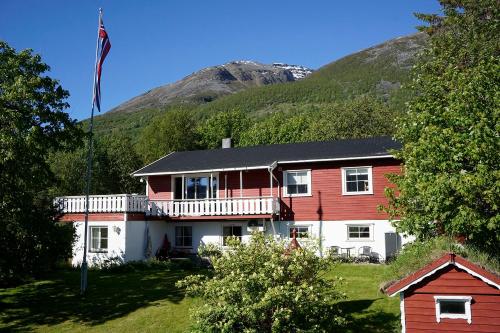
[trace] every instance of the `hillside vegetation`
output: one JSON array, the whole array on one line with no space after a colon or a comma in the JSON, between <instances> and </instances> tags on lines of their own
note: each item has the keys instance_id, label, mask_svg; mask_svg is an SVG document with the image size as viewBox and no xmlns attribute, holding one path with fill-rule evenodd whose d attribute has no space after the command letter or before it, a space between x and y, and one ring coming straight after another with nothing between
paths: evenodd
<instances>
[{"instance_id":1,"label":"hillside vegetation","mask_svg":"<svg viewBox=\"0 0 500 333\"><path fill-rule=\"evenodd\" d=\"M369 95L384 102L389 109L400 111L408 97L406 91L401 89L402 85L408 82L408 74L416 59L417 54L422 50L426 42L426 35L421 33L408 36L397 38L365 50L350 55L326 65L304 79L297 81L249 88L238 93L219 98L209 103L199 104L184 104L180 106L174 105L161 109L143 109L137 112L112 112L96 117L95 122L95 131L97 136L108 135L114 131L125 132L135 143L142 129L152 122L153 118L160 116L166 112L180 108L193 110L196 117L202 119L210 117L214 112L239 110L245 112L252 118L260 118L275 111L282 111L287 109L287 105L298 107L320 103L321 105L348 100L361 95Z\"/></svg>"}]
</instances>

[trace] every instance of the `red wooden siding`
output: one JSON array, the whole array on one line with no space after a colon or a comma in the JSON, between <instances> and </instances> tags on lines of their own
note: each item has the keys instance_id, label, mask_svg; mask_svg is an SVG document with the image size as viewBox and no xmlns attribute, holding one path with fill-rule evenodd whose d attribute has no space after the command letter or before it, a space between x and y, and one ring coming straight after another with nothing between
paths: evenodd
<instances>
[{"instance_id":1,"label":"red wooden siding","mask_svg":"<svg viewBox=\"0 0 500 333\"><path fill-rule=\"evenodd\" d=\"M312 184L311 189L311 196L305 197L283 197L282 214L282 220L308 221L313 220L374 220L387 219L386 215L377 210L378 205L387 203L384 193L384 188L390 184L384 175L391 173L397 173L400 169L399 162L391 159L385 160L357 161L348 161L332 163L322 163L295 165L287 166L285 170L311 169ZM342 195L342 167L354 167L357 166L372 166L373 194L357 195ZM284 182L281 175L281 182Z\"/></svg>"},{"instance_id":2,"label":"red wooden siding","mask_svg":"<svg viewBox=\"0 0 500 333\"><path fill-rule=\"evenodd\" d=\"M166 200L172 198L171 191L171 176L148 176L148 197L153 200Z\"/></svg>"},{"instance_id":3,"label":"red wooden siding","mask_svg":"<svg viewBox=\"0 0 500 333\"><path fill-rule=\"evenodd\" d=\"M385 174L399 172L401 163L393 159L348 161L336 162L306 163L292 165L283 165L274 170L274 174L283 186L283 170L311 169L312 185L311 196L301 197L282 197L281 220L309 221L314 220L377 220L387 219L386 215L378 211L378 205L386 203L384 188L390 185ZM373 194L342 196L342 182L341 167L372 166ZM267 196L271 194L270 187L270 178L268 170L250 170L242 172L244 197ZM149 186L149 198L155 200L164 200L172 198L172 193L170 176L150 176L148 180ZM219 172L219 198L225 198L225 178L227 174L227 197L240 197L240 171ZM278 184L274 180L273 195L278 196Z\"/></svg>"},{"instance_id":4,"label":"red wooden siding","mask_svg":"<svg viewBox=\"0 0 500 333\"><path fill-rule=\"evenodd\" d=\"M270 196L270 175L268 170L251 170L249 171L242 171L242 177L243 191L242 196L247 197ZM240 174L239 170L234 172L223 172L219 174L219 198L224 198L225 192L224 188L225 182L225 174L227 177L228 197L240 197ZM273 188L273 194L277 196L277 188ZM277 184L273 185L277 187Z\"/></svg>"},{"instance_id":5,"label":"red wooden siding","mask_svg":"<svg viewBox=\"0 0 500 333\"><path fill-rule=\"evenodd\" d=\"M124 213L89 213L89 221L124 221ZM72 214L64 214L57 220L63 222L83 222L84 220L85 214L81 213L76 213ZM142 220L144 219L144 215L142 214Z\"/></svg>"},{"instance_id":6,"label":"red wooden siding","mask_svg":"<svg viewBox=\"0 0 500 333\"><path fill-rule=\"evenodd\" d=\"M439 272L425 279L406 292L404 301L406 329L406 333L429 332L434 332L438 331L449 332L500 332L500 291L496 288L460 269L455 266L451 265ZM469 325L465 319L450 319L442 318L440 324L436 321L434 296L439 295L449 295L472 296L471 308L472 322Z\"/></svg>"}]
</instances>

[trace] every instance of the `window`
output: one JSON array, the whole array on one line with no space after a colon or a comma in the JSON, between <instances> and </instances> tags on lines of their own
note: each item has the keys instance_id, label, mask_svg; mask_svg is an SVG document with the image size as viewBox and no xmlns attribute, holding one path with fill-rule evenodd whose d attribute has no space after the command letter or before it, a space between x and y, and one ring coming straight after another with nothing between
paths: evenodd
<instances>
[{"instance_id":1,"label":"window","mask_svg":"<svg viewBox=\"0 0 500 333\"><path fill-rule=\"evenodd\" d=\"M173 196L175 200L191 199L195 199L200 200L210 198L216 198L217 196L218 182L217 175L212 175L212 177L209 175L192 176L178 177L173 178Z\"/></svg>"},{"instance_id":2,"label":"window","mask_svg":"<svg viewBox=\"0 0 500 333\"><path fill-rule=\"evenodd\" d=\"M108 227L90 227L90 242L91 240L90 248L90 252L102 252L104 253L108 251Z\"/></svg>"},{"instance_id":3,"label":"window","mask_svg":"<svg viewBox=\"0 0 500 333\"><path fill-rule=\"evenodd\" d=\"M240 226L223 226L223 246L226 246L227 244L227 239L230 237L236 237L241 240L242 236L242 227Z\"/></svg>"},{"instance_id":4,"label":"window","mask_svg":"<svg viewBox=\"0 0 500 333\"><path fill-rule=\"evenodd\" d=\"M311 174L310 170L300 170L296 171L284 171L284 196L296 196L311 195Z\"/></svg>"},{"instance_id":5,"label":"window","mask_svg":"<svg viewBox=\"0 0 500 333\"><path fill-rule=\"evenodd\" d=\"M471 304L472 296L434 296L435 300L436 312L436 321L440 322L442 318L457 319L465 319L471 325Z\"/></svg>"},{"instance_id":6,"label":"window","mask_svg":"<svg viewBox=\"0 0 500 333\"><path fill-rule=\"evenodd\" d=\"M293 238L293 230L296 230L297 234L296 235L297 238L309 238L310 236L309 226L290 226L289 229L289 238Z\"/></svg>"},{"instance_id":7,"label":"window","mask_svg":"<svg viewBox=\"0 0 500 333\"><path fill-rule=\"evenodd\" d=\"M349 225L348 227L347 225L348 231L348 240L370 240L371 238L370 225Z\"/></svg>"},{"instance_id":8,"label":"window","mask_svg":"<svg viewBox=\"0 0 500 333\"><path fill-rule=\"evenodd\" d=\"M343 195L369 194L373 194L372 181L372 167L358 167L354 168L342 168L343 190Z\"/></svg>"},{"instance_id":9,"label":"window","mask_svg":"<svg viewBox=\"0 0 500 333\"><path fill-rule=\"evenodd\" d=\"M175 229L175 246L178 247L192 247L192 227L190 226L176 226Z\"/></svg>"}]
</instances>

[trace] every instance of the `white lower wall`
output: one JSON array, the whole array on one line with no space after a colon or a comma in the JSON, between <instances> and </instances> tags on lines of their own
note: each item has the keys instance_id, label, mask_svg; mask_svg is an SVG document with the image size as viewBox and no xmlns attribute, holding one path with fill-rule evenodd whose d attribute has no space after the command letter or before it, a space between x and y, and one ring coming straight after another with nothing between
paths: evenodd
<instances>
[{"instance_id":1,"label":"white lower wall","mask_svg":"<svg viewBox=\"0 0 500 333\"><path fill-rule=\"evenodd\" d=\"M395 233L395 229L388 220L352 220L350 221L289 221L275 222L275 228L279 230L279 234L285 239L289 238L289 229L294 227L301 226L308 227L312 237L317 240L321 239L322 248L324 253L330 246L337 246L343 248L350 248L351 255L357 255L361 247L366 246L371 247L372 254L383 262L386 258L386 233ZM348 225L361 225L370 227L370 238L353 240L348 238ZM412 239L397 234L400 247ZM268 226L268 233L272 231Z\"/></svg>"},{"instance_id":2,"label":"white lower wall","mask_svg":"<svg viewBox=\"0 0 500 333\"><path fill-rule=\"evenodd\" d=\"M154 257L156 252L161 246L165 235L168 231L168 223L164 221L126 221L126 244L125 261L133 261L145 259L147 241L146 225L149 225L149 233L152 246L151 247L152 251L150 256Z\"/></svg>"},{"instance_id":3,"label":"white lower wall","mask_svg":"<svg viewBox=\"0 0 500 333\"><path fill-rule=\"evenodd\" d=\"M97 226L108 227L108 253L95 253L88 251L87 254L87 261L89 266L92 266L100 264L105 260L112 258L116 259L118 261L124 261L125 257L126 244L125 239L126 230L125 221L88 221L89 231L91 226ZM76 241L73 248L73 252L72 265L75 266L81 265L83 259L84 241L84 222L75 222L74 224L76 228ZM90 249L90 230L88 234L87 248Z\"/></svg>"},{"instance_id":4,"label":"white lower wall","mask_svg":"<svg viewBox=\"0 0 500 333\"><path fill-rule=\"evenodd\" d=\"M178 249L196 253L198 251L198 247L203 244L213 244L222 245L223 226L242 226L242 240L247 241L251 235L247 230L247 222L232 221L228 222L216 221L196 221L194 222L170 222L168 228L168 238L173 248L175 248L175 226L191 226L193 234L192 242L193 246L189 248L178 248Z\"/></svg>"},{"instance_id":5,"label":"white lower wall","mask_svg":"<svg viewBox=\"0 0 500 333\"><path fill-rule=\"evenodd\" d=\"M246 221L195 221L191 222L141 221L121 221L89 221L89 226L108 226L108 253L88 253L88 260L89 266L98 264L111 258L125 262L145 259L146 239L146 225L149 225L149 230L152 246L152 257L161 246L166 234L172 248L175 248L175 226L192 226L192 247L186 248L176 248L183 251L196 253L200 244L212 244L222 245L223 226L232 225L242 227L242 241L247 241L250 236ZM370 246L372 253L382 261L386 259L386 233L394 233L396 229L386 220L355 220L351 221L304 221L298 222L290 221L266 222L266 234L275 236L282 239L289 239L289 232L290 228L301 226L308 227L312 239L320 240L324 254L330 246L337 246L343 248L351 248L351 255L357 255L361 246ZM76 222L77 240L74 247L73 265L81 265L83 254L83 233L84 229L83 222ZM349 240L347 229L348 225L370 225L370 239ZM398 236L398 241L403 245L413 239ZM299 243L305 241L299 239Z\"/></svg>"},{"instance_id":6,"label":"white lower wall","mask_svg":"<svg viewBox=\"0 0 500 333\"><path fill-rule=\"evenodd\" d=\"M400 235L394 235L395 229L388 220L353 220L351 221L306 221L296 222L292 221L266 222L266 234L275 236L282 239L289 239L289 229L298 226L303 226L308 227L311 237L317 241L321 238L321 243L324 254L330 246L337 246L343 248L350 248L352 257L358 254L362 246L367 246L371 247L372 255L383 261L386 259L386 233L393 233L393 236L398 237L398 245L401 246L411 240ZM193 222L169 222L167 230L168 238L174 249L175 247L175 226L191 226L193 234L193 246L189 248L178 248L190 252L197 252L199 245L211 243L219 245L222 245L222 229L224 225L237 225L242 226L243 241L247 241L251 234L247 230L247 222L241 222L233 221L229 222L221 221L197 221ZM370 239L349 240L347 229L349 225L368 225L370 228Z\"/></svg>"}]
</instances>

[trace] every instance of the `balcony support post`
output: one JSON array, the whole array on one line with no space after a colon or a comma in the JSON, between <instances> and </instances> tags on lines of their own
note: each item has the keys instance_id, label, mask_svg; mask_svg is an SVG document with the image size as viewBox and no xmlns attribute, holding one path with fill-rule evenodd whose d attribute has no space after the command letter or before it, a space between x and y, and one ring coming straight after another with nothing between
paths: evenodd
<instances>
[{"instance_id":1,"label":"balcony support post","mask_svg":"<svg viewBox=\"0 0 500 333\"><path fill-rule=\"evenodd\" d=\"M240 170L240 198L244 197L243 196L243 190L242 192L243 184L243 178L242 174L243 176L242 170Z\"/></svg>"}]
</instances>

